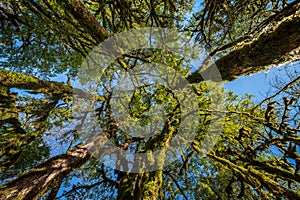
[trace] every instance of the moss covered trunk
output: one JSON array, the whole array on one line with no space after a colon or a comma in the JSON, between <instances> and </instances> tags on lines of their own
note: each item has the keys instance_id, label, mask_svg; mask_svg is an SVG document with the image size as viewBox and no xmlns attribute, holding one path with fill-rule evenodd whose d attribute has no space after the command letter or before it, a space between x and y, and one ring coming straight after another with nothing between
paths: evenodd
<instances>
[{"instance_id":1,"label":"moss covered trunk","mask_svg":"<svg viewBox=\"0 0 300 200\"><path fill-rule=\"evenodd\" d=\"M230 53L219 58L215 63L221 74L223 80L233 80L240 76L252 74L256 73L260 71L266 70L271 66L293 61L297 59L297 55L291 56L290 53L297 54L300 44L300 1L278 14L281 20L267 29L261 34L250 42L243 44L236 45ZM215 75L212 70L214 68L209 68L205 71L201 71L201 69L191 74L187 79L192 83L196 83L202 81L201 73Z\"/></svg>"}]
</instances>

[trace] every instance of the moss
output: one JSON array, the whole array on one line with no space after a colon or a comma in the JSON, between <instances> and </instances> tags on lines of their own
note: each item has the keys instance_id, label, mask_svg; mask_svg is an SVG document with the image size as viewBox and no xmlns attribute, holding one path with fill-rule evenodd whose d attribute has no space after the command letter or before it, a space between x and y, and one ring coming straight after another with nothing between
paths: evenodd
<instances>
[{"instance_id":1,"label":"moss","mask_svg":"<svg viewBox=\"0 0 300 200\"><path fill-rule=\"evenodd\" d=\"M20 73L3 70L0 69L1 84L5 85L20 84L25 83L38 84L39 80L38 78L23 74Z\"/></svg>"},{"instance_id":2,"label":"moss","mask_svg":"<svg viewBox=\"0 0 300 200\"><path fill-rule=\"evenodd\" d=\"M1 186L0 189L0 198L1 200L3 196L4 197L8 196L9 191L5 190L5 187Z\"/></svg>"},{"instance_id":3,"label":"moss","mask_svg":"<svg viewBox=\"0 0 300 200\"><path fill-rule=\"evenodd\" d=\"M162 170L158 170L158 171L151 172L149 173L149 177L148 181L144 184L143 195L143 200L151 200L156 199L157 195L158 197L159 190L162 184Z\"/></svg>"},{"instance_id":4,"label":"moss","mask_svg":"<svg viewBox=\"0 0 300 200\"><path fill-rule=\"evenodd\" d=\"M2 98L8 96L7 94L8 92L8 88L4 86L1 86L0 84L0 96L1 94ZM0 76L1 76L1 75L0 74Z\"/></svg>"}]
</instances>

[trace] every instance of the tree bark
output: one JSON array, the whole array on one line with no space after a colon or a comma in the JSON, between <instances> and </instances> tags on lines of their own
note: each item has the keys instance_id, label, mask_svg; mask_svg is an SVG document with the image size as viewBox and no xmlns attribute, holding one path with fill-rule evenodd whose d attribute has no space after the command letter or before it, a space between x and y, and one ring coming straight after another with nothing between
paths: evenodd
<instances>
[{"instance_id":1,"label":"tree bark","mask_svg":"<svg viewBox=\"0 0 300 200\"><path fill-rule=\"evenodd\" d=\"M59 155L52 158L38 166L30 170L19 177L15 179L0 187L0 200L11 200L18 199L31 200L35 200L42 196L45 192L51 188L51 186L64 177L73 169L79 167L83 164L89 159L91 155L85 147L86 146L77 146L75 149L64 154Z\"/></svg>"}]
</instances>

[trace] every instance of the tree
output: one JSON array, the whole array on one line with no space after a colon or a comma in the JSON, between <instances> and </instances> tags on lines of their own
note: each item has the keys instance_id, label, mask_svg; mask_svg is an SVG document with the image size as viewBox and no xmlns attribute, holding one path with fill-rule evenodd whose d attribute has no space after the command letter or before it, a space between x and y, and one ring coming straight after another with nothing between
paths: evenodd
<instances>
[{"instance_id":1,"label":"tree","mask_svg":"<svg viewBox=\"0 0 300 200\"><path fill-rule=\"evenodd\" d=\"M169 28L193 34L190 36L211 52L207 60L213 59L224 80L230 81L239 76L258 72L272 65L297 61L300 41L299 18L299 1L207 1L201 2L201 9L195 9L190 1L95 1L91 0L83 1L69 0L47 1L22 1L4 1L0 5L2 47L1 45L2 65L0 80L1 96L0 161L2 184L0 191L0 199L77 198L95 198L98 194L104 199L181 199L253 199L270 198L299 199L300 166L299 147L299 77L295 77L279 89L276 93L257 104L253 103L250 96L238 97L215 83L204 82L201 74L209 74L213 67L203 67L192 72L191 67L178 56L167 51L154 49L139 49L119 57L108 69L100 84L101 92L96 95L98 123L103 131L103 135L119 148L129 151L150 152L169 145L170 138L177 136L182 118L179 102L168 88L154 85L137 88L129 104L130 116L142 125L149 123L148 109L155 104L161 105L166 111L166 119L162 131L157 131L151 138L132 137L117 124L113 116L111 85L115 84L113 78L116 68L133 69L136 65L162 63L175 69L179 74L187 79L189 86L197 96L199 123L194 125L197 133L190 146L186 150L177 145L182 158L167 166L151 172L131 173L114 170L98 162L95 155L91 155L87 150L89 144L80 144L80 134L89 131L71 126L74 119L71 108L76 94L83 98L91 97L89 92L65 84L47 80L47 76L67 73L75 77L81 63L95 46L117 33L136 28L148 26ZM203 148L205 133L209 132L210 123L218 124L220 118L224 118L225 122L220 138L213 150L206 152ZM49 153L51 149L45 145L45 137L50 135L56 139L50 145L62 144L69 146L55 156ZM220 107L209 107L216 98L218 102L226 102ZM75 178L89 179L81 183ZM94 138L94 143L101 142L101 138ZM78 116L79 120L86 117Z\"/></svg>"}]
</instances>

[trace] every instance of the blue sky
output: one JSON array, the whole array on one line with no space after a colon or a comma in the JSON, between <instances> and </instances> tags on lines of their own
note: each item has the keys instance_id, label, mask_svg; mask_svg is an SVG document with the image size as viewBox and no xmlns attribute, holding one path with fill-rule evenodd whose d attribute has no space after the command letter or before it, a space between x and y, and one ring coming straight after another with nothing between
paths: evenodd
<instances>
[{"instance_id":1,"label":"blue sky","mask_svg":"<svg viewBox=\"0 0 300 200\"><path fill-rule=\"evenodd\" d=\"M250 94L255 96L254 100L256 103L273 94L276 89L272 86L277 78L290 82L289 81L288 73L293 73L299 76L300 74L300 67L299 69L300 62L296 62L290 64L272 67L270 68L268 72L264 72L264 71L254 74L250 76L242 76L235 80L231 82L227 82L223 84L226 89L232 91L236 94L240 96L246 94Z\"/></svg>"},{"instance_id":2,"label":"blue sky","mask_svg":"<svg viewBox=\"0 0 300 200\"><path fill-rule=\"evenodd\" d=\"M290 64L278 66L273 66L267 71L262 71L258 73L252 75L246 76L242 76L235 80L230 82L223 83L223 85L227 91L232 91L236 94L241 96L245 94L249 94L254 96L254 102L258 102L271 95L274 93L274 89L272 85L277 78L289 81L287 73L293 73L300 77L300 67L299 69L300 62L295 62ZM51 80L60 82L62 81L66 82L67 78L66 74L61 74ZM71 80L72 86L77 85L74 81Z\"/></svg>"}]
</instances>

